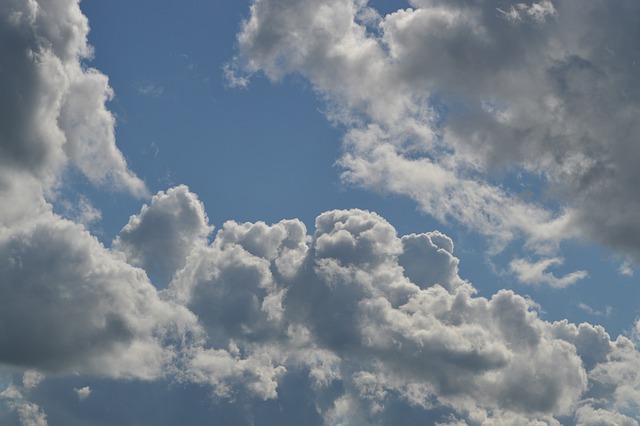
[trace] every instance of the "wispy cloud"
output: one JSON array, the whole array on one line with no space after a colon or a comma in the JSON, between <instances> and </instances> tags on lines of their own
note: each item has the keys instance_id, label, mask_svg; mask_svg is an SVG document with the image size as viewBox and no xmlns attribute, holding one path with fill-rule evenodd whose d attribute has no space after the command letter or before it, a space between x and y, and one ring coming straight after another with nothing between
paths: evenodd
<instances>
[{"instance_id":1,"label":"wispy cloud","mask_svg":"<svg viewBox=\"0 0 640 426\"><path fill-rule=\"evenodd\" d=\"M563 276L559 277L548 271L550 267L562 265L565 261L561 258L549 258L540 260L536 262L532 262L526 259L515 259L510 262L509 267L511 272L515 274L519 282L530 285L537 285L546 284L558 288L566 287L572 285L588 276L587 272L582 270L574 271Z\"/></svg>"},{"instance_id":2,"label":"wispy cloud","mask_svg":"<svg viewBox=\"0 0 640 426\"><path fill-rule=\"evenodd\" d=\"M156 98L161 97L164 93L164 88L152 82L145 82L141 83L135 83L134 86L135 90L142 95Z\"/></svg>"}]
</instances>

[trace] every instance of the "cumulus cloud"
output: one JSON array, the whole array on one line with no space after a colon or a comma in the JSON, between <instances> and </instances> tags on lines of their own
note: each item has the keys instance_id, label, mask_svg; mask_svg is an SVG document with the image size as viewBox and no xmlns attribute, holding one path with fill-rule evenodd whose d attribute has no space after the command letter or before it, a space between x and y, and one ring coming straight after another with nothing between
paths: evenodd
<instances>
[{"instance_id":1,"label":"cumulus cloud","mask_svg":"<svg viewBox=\"0 0 640 426\"><path fill-rule=\"evenodd\" d=\"M394 407L420 407L422 419L445 420L445 409L470 422L508 424L521 423L560 424L558 418L573 418L583 398L596 398L615 415L622 406L615 394L628 394L638 386L632 379L624 389L607 387L619 377L616 352L630 351L620 367L633 369L633 344L624 338L612 341L602 327L545 322L538 317L530 301L510 291L502 290L489 299L475 296L474 286L459 278L452 240L438 232L397 237L395 229L379 215L359 210L325 212L316 219L316 229L310 242L302 223L288 220L273 225L227 222L210 245L191 254L166 291L166 296L183 304L196 314L208 334L202 346L189 348L180 380L211 385L219 397L235 399L245 391L259 400L278 399L288 379L306 373L312 399L318 402L325 424L351 424L394 423Z\"/></svg>"},{"instance_id":2,"label":"cumulus cloud","mask_svg":"<svg viewBox=\"0 0 640 426\"><path fill-rule=\"evenodd\" d=\"M577 412L577 425L584 426L637 426L638 422L630 417L603 409L595 409L588 405L580 408Z\"/></svg>"},{"instance_id":3,"label":"cumulus cloud","mask_svg":"<svg viewBox=\"0 0 640 426\"><path fill-rule=\"evenodd\" d=\"M175 320L189 322L190 314L161 301L144 272L129 265L107 250L81 226L49 214L23 226L0 233L0 275L1 308L0 319L0 359L3 363L50 371L84 371L119 376L154 377L162 373L163 365L171 354L156 340L164 334L167 323Z\"/></svg>"},{"instance_id":4,"label":"cumulus cloud","mask_svg":"<svg viewBox=\"0 0 640 426\"><path fill-rule=\"evenodd\" d=\"M11 171L27 172L41 180L47 187L57 182L62 170L68 165L76 166L91 182L102 184L108 183L137 195L146 195L145 185L128 169L123 154L116 148L114 132L115 119L104 104L114 96L106 76L82 62L91 58L93 48L87 43L88 21L82 13L76 0L42 1L9 0L0 5L0 54L5 65L0 70L0 91L3 101L0 107L0 161L3 167L3 175Z\"/></svg>"},{"instance_id":5,"label":"cumulus cloud","mask_svg":"<svg viewBox=\"0 0 640 426\"><path fill-rule=\"evenodd\" d=\"M188 255L197 247L205 245L207 237L213 228L208 225L208 220L204 211L204 207L195 194L189 192L187 187L183 185L169 189L166 193L161 191L151 199L151 205L144 205L139 215L131 216L129 222L122 230L112 245L114 249L125 253L128 262L134 265L142 267L151 275L158 275L159 285L166 285L171 279L174 273L183 267Z\"/></svg>"},{"instance_id":6,"label":"cumulus cloud","mask_svg":"<svg viewBox=\"0 0 640 426\"><path fill-rule=\"evenodd\" d=\"M385 419L394 425L392 408L398 404L423 410L423 418L444 419L436 410L446 407L473 424L560 424L559 418L587 422L589 406L581 401L597 401L593 407L614 419L633 419L638 385L632 373L638 354L630 340L621 337L613 342L602 327L545 322L538 318L529 301L509 291L501 291L489 299L475 296L475 288L459 278L451 240L439 232L398 237L391 225L375 213L353 210L328 212L317 217L315 233L306 250L302 224L286 221L275 225L227 223L211 245L207 256L192 257L170 288L205 322L213 347L197 353L187 371L202 382L207 376L220 395L231 396L239 384L261 398L276 398L283 379L306 364L318 401L325 392L333 392L333 402L321 411L327 424L371 424ZM278 274L278 253L291 254L282 247L297 247L294 273ZM238 301L229 315L219 300ZM342 382L343 392L336 395L329 384ZM252 234L252 239L237 237Z\"/></svg>"},{"instance_id":7,"label":"cumulus cloud","mask_svg":"<svg viewBox=\"0 0 640 426\"><path fill-rule=\"evenodd\" d=\"M45 376L35 370L26 370L23 375L22 379L22 383L25 389L30 389L34 388L43 380Z\"/></svg>"},{"instance_id":8,"label":"cumulus cloud","mask_svg":"<svg viewBox=\"0 0 640 426\"><path fill-rule=\"evenodd\" d=\"M639 175L634 163L639 128L634 118L640 105L634 67L638 58L637 27L638 4L631 0L609 5L601 2L569 0L520 2L409 1L411 6L372 20L362 19L363 14L372 15L366 1L342 0L256 0L238 36L239 53L231 63L237 69L236 81L245 75L261 71L274 81L294 72L307 78L326 102L329 118L346 126L345 153L340 161L347 181L366 187L409 195L426 212L441 220L453 219L493 239L497 246L523 236L532 250L547 251L563 239L578 236L610 246L638 258L635 186ZM533 186L535 197L520 195L517 189L495 185L496 176L518 172Z\"/></svg>"},{"instance_id":9,"label":"cumulus cloud","mask_svg":"<svg viewBox=\"0 0 640 426\"><path fill-rule=\"evenodd\" d=\"M88 26L75 1L9 1L0 6L0 54L9 61L0 70L4 114L0 114L0 193L5 201L0 206L0 364L12 374L0 377L0 422L12 425L99 424L101 397L124 389L143 400L135 385L192 401L192 392L209 393L214 401L204 419L216 414L234 424L452 424L636 424L640 402L640 356L632 339L622 336L613 340L601 326L541 320L530 300L506 289L482 298L472 284L460 277L452 239L438 231L398 236L394 227L378 214L362 210L332 210L319 215L310 235L301 220L283 220L275 224L226 222L213 237L203 204L185 185L159 192L127 223L108 249L80 223L55 214L49 196L64 180L64 168L73 164L95 184L108 182L142 195L145 186L129 171L113 141L113 117L103 104L112 96L105 76L81 64L91 53L86 41ZM257 0L238 40L249 70L261 69L274 79L295 71L306 74L332 105L329 113L348 124L346 177L411 195L436 216L476 225L503 244L523 232L535 250L546 252L560 236L572 235L570 218L582 218L579 227L600 226L598 220L581 216L590 199L566 196L571 205L559 213L524 201L488 182L488 170L512 162L553 181L566 171L567 192L579 179L595 199L601 194L578 167L592 160L583 149L575 159L561 145L557 150L560 167L542 154L533 163L523 160L529 153L545 153L536 138L540 130L522 131L540 121L540 105L558 105L567 124L554 123L548 133L563 141L568 127L581 132L575 117L589 113L576 98L589 91L593 70L567 53L546 58L558 75L532 72L529 86L519 87L529 67L551 43L541 29L558 29L566 13L588 18L572 2L491 5L456 1L413 1L414 8L381 17L364 2ZM537 263L516 263L516 272L563 286L577 279L575 274L558 278L545 271L557 258ZM545 98L537 84L554 80L576 100ZM149 423L137 410L112 413L113 424ZM447 96L435 103L434 86L455 89L460 105ZM623 230L627 218L618 216L602 230ZM527 149L517 137L512 148L498 146L515 134L531 142ZM585 73L570 82L564 66L576 66ZM441 122L436 105L452 107L451 118ZM441 56L441 63L420 53L420 45ZM582 141L601 148L596 130ZM514 102L518 95L534 95L526 106ZM175 418L158 416L156 424L176 424ZM64 384L66 393L51 391L50 383ZM472 121L482 130L468 140ZM147 402L148 411L167 413ZM533 49L524 49L523 31ZM583 58L595 49L584 44ZM462 66L475 65L477 76ZM618 76L612 67L600 71ZM566 47L562 36L553 42Z\"/></svg>"},{"instance_id":10,"label":"cumulus cloud","mask_svg":"<svg viewBox=\"0 0 640 426\"><path fill-rule=\"evenodd\" d=\"M224 407L239 400L248 412L294 393L305 395L304 412L317 424L396 424L400 413L415 412L417 422L445 422L453 418L473 424L557 424L570 417L582 422L606 416L612 419L633 419L640 386L635 373L639 356L632 342L623 336L613 341L602 327L541 320L529 300L505 289L488 298L478 297L472 284L460 278L452 240L440 232L398 236L394 227L378 214L360 210L330 211L319 215L311 237L300 220L284 220L275 224L225 222L210 243L205 238L210 231L202 204L184 185L158 193L124 229L116 245L126 253L105 248L80 225L47 213L13 227L0 241L2 252L2 324L20 324L1 329L0 359L3 364L59 374L74 372L115 378L166 379L183 386L205 386ZM51 400L28 399L25 395L49 380L32 370L22 376L22 387L10 386L4 401L16 417L41 421ZM168 287L160 291L153 287L144 272L124 262L135 254L148 266L157 253L139 235L157 236L176 258ZM294 409L279 416L279 424L298 424ZM94 386L74 386L77 397L87 396ZM184 216L193 219L171 229L171 219ZM247 417L233 417L236 424L252 424L254 414Z\"/></svg>"}]
</instances>

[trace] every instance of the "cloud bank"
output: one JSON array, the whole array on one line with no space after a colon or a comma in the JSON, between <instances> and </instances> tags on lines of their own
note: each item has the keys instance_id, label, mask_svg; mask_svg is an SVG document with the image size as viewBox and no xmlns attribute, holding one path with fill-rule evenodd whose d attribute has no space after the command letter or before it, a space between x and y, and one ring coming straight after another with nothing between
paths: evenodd
<instances>
[{"instance_id":1,"label":"cloud bank","mask_svg":"<svg viewBox=\"0 0 640 426\"><path fill-rule=\"evenodd\" d=\"M488 298L477 296L474 285L460 278L452 240L438 231L398 236L394 227L378 214L362 210L333 210L320 214L310 235L301 220L284 220L274 224L225 222L214 236L202 203L185 185L158 192L125 226L109 248L100 242L81 224L52 213L56 190L64 186L67 168L76 167L94 184L108 184L141 196L147 193L143 183L128 169L114 141L114 119L103 103L112 96L105 76L88 67L87 22L75 0L9 1L0 6L0 37L2 110L0 121L0 363L0 423L10 425L86 425L147 423L168 424L194 416L187 408L192 395L207 395L204 419L219 418L231 424L275 424L362 425L381 424L560 425L639 424L640 355L629 337L611 338L601 326L542 321L532 301L506 289ZM629 225L624 216L604 225L581 211L592 201L564 196L571 206L557 216L479 178L507 160L551 180L560 177L563 166L548 167L539 137L498 150L499 140L480 133L469 139L468 120L480 123L472 128L515 134L525 115L532 126L545 118L539 109L545 92L534 87L546 74L534 74L523 87L521 59L541 60L537 50L521 49L524 38L510 37L512 58L502 52L499 35L527 32L534 47L562 46L560 34L552 43L541 31L548 26L559 34L563 13L592 17L571 2L491 7L483 3L416 1L414 7L382 18L359 2L257 1L239 39L247 64L276 79L293 70L307 75L332 105L330 113L349 125L343 164L353 182L382 182L387 189L408 193L439 218L454 217L503 242L522 232L533 245L557 242L556 231L569 229L567 217L581 218L578 228L613 232ZM549 131L566 138L570 123L579 127L578 116L587 122L587 106L557 98L567 123L554 123ZM445 72L445 64L413 53L428 42L449 61L471 61L479 73ZM433 102L435 79L458 96L449 122L439 123L436 106L454 102L448 98ZM554 261L514 264L536 281ZM524 147L543 154L534 163L522 160ZM532 95L528 112L514 102L518 94ZM545 60L562 69L568 57L556 53ZM594 89L573 80L567 83L575 93ZM583 177L579 177L596 199L601 189ZM559 145L557 154L562 161L576 160ZM596 60L593 48L585 44L582 56ZM611 46L622 45L628 35L620 31ZM602 147L596 133L582 142ZM485 105L491 86L501 95ZM579 176L567 174L566 185L575 186ZM494 61L483 62L479 53L497 55ZM467 51L470 33L480 45ZM568 285L575 277L559 278L558 285ZM418 81L425 91L411 91ZM622 161L613 154L604 161Z\"/></svg>"},{"instance_id":2,"label":"cloud bank","mask_svg":"<svg viewBox=\"0 0 640 426\"><path fill-rule=\"evenodd\" d=\"M329 211L318 216L314 233L310 237L301 221L288 219L275 224L226 222L209 244L199 232L211 230L197 197L183 186L159 193L124 227L119 241L130 234L134 222L162 241L174 241L180 263L166 288L156 291L142 270L131 267L117 253L99 246L84 232L48 231L51 242L68 247L66 258L51 260L37 230L31 234L32 245L40 252L36 262L28 251L12 251L25 267L11 275L3 269L3 299L22 309L2 308L1 324L21 324L2 333L5 343L0 358L5 365L64 375L73 372L114 379L126 377L155 381L168 380L178 387L201 386L220 404L242 404L249 411L294 392L304 394L309 424L399 424L404 412L415 410L419 419L444 424L600 424L604 421L633 425L637 416L640 356L631 340L621 336L613 341L601 326L541 321L531 301L505 289L488 298L478 297L472 284L460 278L452 240L438 232L398 236L393 226L377 214L361 210ZM30 389L41 387L42 378L31 373L20 386L13 384L3 393L4 403L21 417L45 413L50 400L29 402ZM187 226L168 230L162 221L144 221L178 212L199 216ZM97 397L96 385L71 386L80 400ZM162 251L146 251L140 247L150 271L166 253ZM299 420L285 411L278 420L278 424L296 424ZM255 416L234 419L235 424L252 424ZM44 268L59 265L41 281ZM87 252L104 257L93 263ZM188 251L180 241L193 241ZM38 285L39 297L25 295L37 293L31 288Z\"/></svg>"}]
</instances>

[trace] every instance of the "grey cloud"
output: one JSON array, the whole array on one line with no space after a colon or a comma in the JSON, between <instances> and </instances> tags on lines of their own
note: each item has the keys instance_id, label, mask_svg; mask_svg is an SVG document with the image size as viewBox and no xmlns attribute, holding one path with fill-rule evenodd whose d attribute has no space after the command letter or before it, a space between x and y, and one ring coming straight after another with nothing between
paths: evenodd
<instances>
[{"instance_id":1,"label":"grey cloud","mask_svg":"<svg viewBox=\"0 0 640 426\"><path fill-rule=\"evenodd\" d=\"M283 309L282 304L285 289L277 285L275 277L289 277L296 273L307 251L305 226L298 220L280 222L271 226L261 223L251 224L225 223L210 246L204 247L193 254L171 284L169 291L179 301L191 309L206 326L214 343L222 342L226 348L227 339L263 338L273 332L281 333Z\"/></svg>"},{"instance_id":2,"label":"grey cloud","mask_svg":"<svg viewBox=\"0 0 640 426\"><path fill-rule=\"evenodd\" d=\"M0 419L5 422L22 426L48 426L47 416L40 406L32 402L28 401L17 387L11 385L0 393L0 403L5 404L9 411L8 415L3 415L0 405Z\"/></svg>"},{"instance_id":3,"label":"grey cloud","mask_svg":"<svg viewBox=\"0 0 640 426\"><path fill-rule=\"evenodd\" d=\"M370 31L358 17L368 3L349 0L305 1L258 0L251 6L251 13L238 35L239 53L232 63L241 72L263 72L273 80L297 72L309 80L328 106L328 118L346 125L345 154L341 161L345 180L364 186L409 195L426 212L441 220L454 219L497 241L497 248L519 236L527 239L524 247L548 254L560 240L577 236L609 246L638 258L636 190L638 178L636 140L640 134L635 118L640 100L634 69L640 55L637 44L638 4L632 0L618 2L613 6L596 1L470 2L412 1L413 8L401 9L380 19L378 31ZM530 202L490 182L505 171L517 171L534 180L542 180L545 194ZM561 203L559 208L547 207L548 196Z\"/></svg>"},{"instance_id":4,"label":"grey cloud","mask_svg":"<svg viewBox=\"0 0 640 426\"><path fill-rule=\"evenodd\" d=\"M437 284L445 287L448 291L452 291L462 283L457 274L457 267L458 259L453 256L453 243L451 239L438 231L424 234L403 236L401 240L403 245L403 251L398 260L404 270L404 274L414 283L424 288ZM454 288L448 288L453 284Z\"/></svg>"},{"instance_id":5,"label":"grey cloud","mask_svg":"<svg viewBox=\"0 0 640 426\"><path fill-rule=\"evenodd\" d=\"M2 363L54 372L88 372L112 376L153 377L163 374L163 369L172 356L170 348L165 348L161 341L176 326L188 327L192 315L181 308L175 308L161 301L142 270L131 267L106 249L81 226L49 214L3 233L0 237L1 271L0 290L1 296L0 359Z\"/></svg>"},{"instance_id":6,"label":"grey cloud","mask_svg":"<svg viewBox=\"0 0 640 426\"><path fill-rule=\"evenodd\" d=\"M635 420L622 414L613 412L603 409L595 409L588 405L577 409L577 426L637 426L638 422Z\"/></svg>"},{"instance_id":7,"label":"grey cloud","mask_svg":"<svg viewBox=\"0 0 640 426\"><path fill-rule=\"evenodd\" d=\"M260 398L278 399L280 382L303 366L313 378L313 397L320 400L334 383L343 383L345 392L333 396L333 404L326 405L322 412L328 422L349 412L354 423L371 424L388 415L395 402L418 406L426 419L433 410L451 410L471 419L483 417L508 424L512 421L558 424L554 416L570 416L593 380L606 381L602 376L616 345L601 328L567 323L552 324L539 319L529 301L509 291L501 291L489 299L475 296L475 288L459 278L451 240L439 232L398 237L393 227L375 213L354 210L326 212L318 217L313 240L307 242L302 224L290 220L273 225L227 223L208 247L192 255L169 287L168 293L195 312L209 334L207 342L187 355L185 379L211 385L219 396L236 398L243 389ZM298 248L292 274L278 274L278 257L287 255L284 242Z\"/></svg>"},{"instance_id":8,"label":"grey cloud","mask_svg":"<svg viewBox=\"0 0 640 426\"><path fill-rule=\"evenodd\" d=\"M452 240L438 232L398 237L394 227L377 214L360 210L330 211L319 215L312 237L298 219L272 224L227 222L209 244L210 225L199 199L183 185L158 194L125 227L110 250L97 241L83 226L56 216L44 196L68 162L75 165L97 184L111 179L135 193L144 193L142 184L129 172L113 142L113 118L103 105L111 95L104 75L81 68L78 58L88 58L87 25L75 1L11 2L2 5L0 53L16 60L1 70L12 120L1 123L0 145L7 167L1 171L0 245L0 363L14 371L37 369L0 389L0 399L9 412L0 412L0 420L13 424L38 424L67 417L77 424L102 424L92 414L107 414L116 424L155 418L158 424L176 424L176 418L166 415L174 394L165 390L181 387L185 399L211 391L214 408L199 418L211 420L210 412L233 424L406 424L441 423L558 425L568 419L584 424L633 423L640 401L640 356L630 338L611 339L602 327L541 320L529 300L505 289L489 298L478 297L472 284L460 279ZM565 15L581 17L568 24L581 28L594 11L569 1L554 3L554 14L546 1L512 8L487 2L414 2L415 7L381 19L383 39L377 39L361 24L366 2L257 0L238 40L248 67L276 78L294 70L305 74L339 111L346 111L348 152L342 162L353 180L408 194L441 219L454 217L505 243L524 232L533 243L554 243L559 236L573 235L570 223L590 201L605 193L596 185L622 158L621 152L600 158L603 147L597 137L577 138L530 163L525 159L562 139L590 128L593 115L580 103L597 73L617 77L625 74L603 64L602 44L581 45L572 31L558 29ZM502 162L517 164L552 181L568 175L566 192L582 184L568 211L556 215L478 179ZM476 65L486 86L459 85L460 101L449 122L442 123L429 100L431 87L414 92L415 81L453 85L460 75L435 68L420 76L422 63L405 69L402 48L416 48L424 38L456 65ZM510 39L504 62L485 63L462 42L470 34L487 35L476 48L499 59L500 36L529 34L536 49L520 52L521 39ZM518 60L526 53L530 65L550 42L543 29L556 30L561 47L545 72L529 74ZM557 105L559 115L543 144L530 128L546 119L540 105ZM84 404L105 404L94 412L79 414L75 389L92 389ZM128 261L172 281L159 292L143 272ZM420 25L429 22L453 31L437 41ZM623 31L604 37L616 48L629 39ZM514 135L526 139L511 150L499 145ZM152 389L156 404L134 404ZM528 105L508 103L519 96L534 93ZM470 136L463 112L481 131ZM604 230L623 230L628 217L616 216L620 224ZM634 11L626 2L610 16ZM113 400L101 400L101 390L111 387ZM122 401L122 411L114 416L110 402ZM403 38L400 46L391 47L392 36ZM66 385L68 401L60 391L55 384ZM635 176L627 169L611 176ZM494 89L498 99L484 99ZM521 87L523 73L531 78Z\"/></svg>"},{"instance_id":9,"label":"grey cloud","mask_svg":"<svg viewBox=\"0 0 640 426\"><path fill-rule=\"evenodd\" d=\"M275 224L226 222L210 244L202 240L210 228L200 202L183 186L158 194L140 215L132 219L130 231L146 227L143 235L155 235L167 226L167 221L150 219L185 215L195 219L161 236L167 247L175 247L177 271L167 289L157 292L142 271L125 263L123 255L104 248L80 226L48 213L23 221L1 237L3 305L2 324L20 324L0 330L2 363L61 374L76 371L84 373L83 380L67 387L75 404L79 403L73 389L92 389L86 404L100 403L100 388L91 375L173 381L176 387L210 389L215 402L212 409L231 416L237 424L250 424L261 409L284 424L294 424L305 411L314 424L331 424L339 420L346 424L398 424L401 413L412 413L405 423L443 422L452 415L473 424L559 424L558 418L588 419L587 403L613 418L626 415L637 397L637 351L627 338L610 339L604 329L586 324L550 323L540 319L527 299L504 289L489 299L475 296L475 287L459 278L452 240L438 232L398 237L394 227L377 214L359 210L331 211L318 216L312 238L298 220L286 220ZM23 377L25 400L52 415L60 413L44 399L31 397L50 381L29 373ZM304 391L305 408L277 414L268 408ZM154 254L132 236L125 250L142 257ZM235 400L249 417L236 417Z\"/></svg>"},{"instance_id":10,"label":"grey cloud","mask_svg":"<svg viewBox=\"0 0 640 426\"><path fill-rule=\"evenodd\" d=\"M0 113L0 142L1 164L6 168L28 172L41 180L46 188L57 181L61 172L67 164L72 164L82 171L91 182L103 184L108 183L139 196L146 194L145 184L128 169L123 156L115 144L113 116L104 105L113 96L106 77L94 69L88 68L80 62L91 57L92 49L87 43L88 23L86 18L81 12L77 0L35 1L22 1L10 0L0 5L0 31L3 35L0 44L0 54L3 58L3 66L0 70L0 90L3 100Z\"/></svg>"},{"instance_id":11,"label":"grey cloud","mask_svg":"<svg viewBox=\"0 0 640 426\"><path fill-rule=\"evenodd\" d=\"M152 198L150 205L144 205L139 215L131 216L129 221L112 244L113 248L126 254L127 260L131 264L142 267L151 275L157 275L158 286L165 287L176 272L183 267L189 254L198 247L206 245L206 238L213 229L209 224L202 204L194 194L188 191L186 186L182 185L169 189L166 193L161 191Z\"/></svg>"}]
</instances>

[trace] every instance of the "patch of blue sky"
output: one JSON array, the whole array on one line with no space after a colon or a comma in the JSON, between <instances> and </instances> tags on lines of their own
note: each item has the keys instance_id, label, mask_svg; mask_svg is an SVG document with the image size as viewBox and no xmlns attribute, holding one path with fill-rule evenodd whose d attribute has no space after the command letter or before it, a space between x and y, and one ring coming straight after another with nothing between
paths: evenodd
<instances>
[{"instance_id":1,"label":"patch of blue sky","mask_svg":"<svg viewBox=\"0 0 640 426\"><path fill-rule=\"evenodd\" d=\"M406 0L395 1L393 0L369 0L368 5L377 11L380 15L384 16L388 14L396 12L397 10L406 8L410 7L410 2Z\"/></svg>"},{"instance_id":2,"label":"patch of blue sky","mask_svg":"<svg viewBox=\"0 0 640 426\"><path fill-rule=\"evenodd\" d=\"M341 208L359 208L376 211L391 222L401 234L434 230L438 223L418 212L413 202L402 197L378 194L344 186L339 177L340 171L335 163L340 154L341 129L328 122L322 112L326 105L317 99L309 85L294 75L274 84L260 76L253 77L249 90L226 88L222 69L233 55L233 40L238 26L210 6L190 12L176 9L173 16L182 21L194 20L188 27L217 29L190 41L189 36L163 30L169 23L147 17L144 5L127 5L127 15L117 12L124 4L113 3L108 6L91 0L86 0L81 4L91 23L90 41L96 48L96 59L90 63L108 75L116 96L108 105L117 118L117 142L132 168L147 184L152 194L179 183L187 184L204 202L211 222L219 228L225 220L276 222L284 218L300 217L312 233L316 215L328 209ZM73 188L86 194L103 213L102 230L104 242L108 244L127 221L129 215L139 212L139 203L127 196L104 191L93 191L76 175ZM140 41L129 44L123 40L136 39L138 32L154 35L153 50ZM141 85L152 85L163 92L150 94L140 90ZM110 37L115 24L118 28L116 40Z\"/></svg>"}]
</instances>

